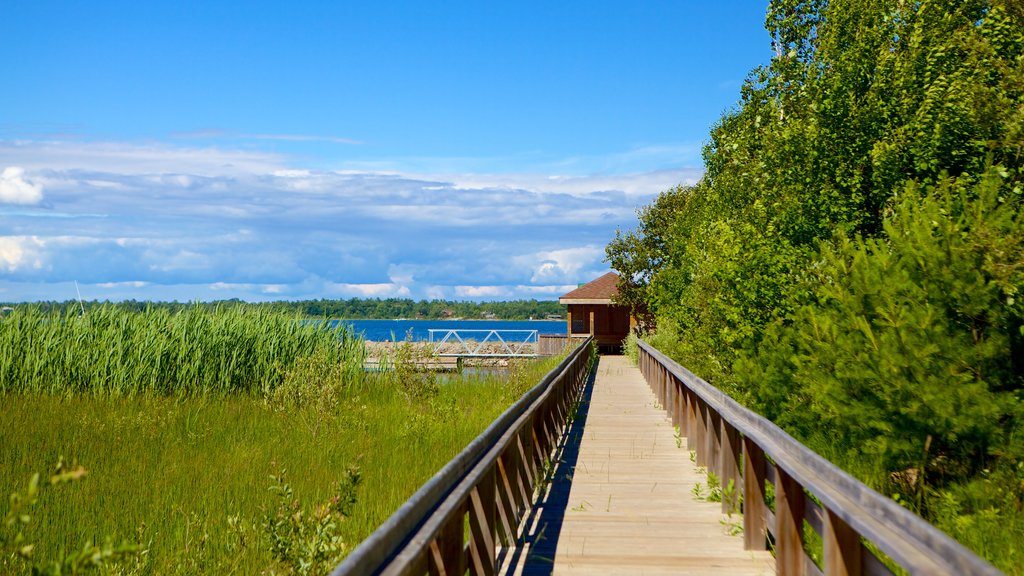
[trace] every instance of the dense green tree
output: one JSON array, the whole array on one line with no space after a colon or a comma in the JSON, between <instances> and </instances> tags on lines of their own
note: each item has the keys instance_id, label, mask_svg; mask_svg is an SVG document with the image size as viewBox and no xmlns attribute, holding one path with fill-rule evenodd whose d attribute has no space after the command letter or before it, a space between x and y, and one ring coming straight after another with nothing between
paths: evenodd
<instances>
[{"instance_id":1,"label":"dense green tree","mask_svg":"<svg viewBox=\"0 0 1024 576\"><path fill-rule=\"evenodd\" d=\"M705 175L694 187L670 189L641 211L637 230L618 234L606 250L614 268L624 273L620 288L629 304L651 310L655 318L654 344L707 379L768 415L819 451L981 550L1012 549L1024 532L1024 354L1021 207L1024 202L1024 6L1017 0L774 0L767 9L766 26L772 38L773 60L750 73L737 106L713 127L704 151ZM1002 566L1024 571L1024 560L1003 555ZM994 531L983 538L964 527L983 525Z\"/></svg>"}]
</instances>

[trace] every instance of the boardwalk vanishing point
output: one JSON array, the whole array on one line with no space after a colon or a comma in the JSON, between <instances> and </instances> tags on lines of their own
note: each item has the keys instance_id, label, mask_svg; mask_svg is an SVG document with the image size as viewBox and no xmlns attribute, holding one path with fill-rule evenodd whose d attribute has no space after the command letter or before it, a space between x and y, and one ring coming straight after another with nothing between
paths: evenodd
<instances>
[{"instance_id":1,"label":"boardwalk vanishing point","mask_svg":"<svg viewBox=\"0 0 1024 576\"><path fill-rule=\"evenodd\" d=\"M516 575L563 574L775 574L774 560L769 552L744 550L743 537L728 534L742 524L742 515L723 516L720 503L704 502L693 493L699 483L706 497L707 476L690 460L690 454L638 369L625 356L602 356L593 382L584 394L578 418L561 453L553 482L528 519L525 545L503 564L503 572Z\"/></svg>"}]
</instances>

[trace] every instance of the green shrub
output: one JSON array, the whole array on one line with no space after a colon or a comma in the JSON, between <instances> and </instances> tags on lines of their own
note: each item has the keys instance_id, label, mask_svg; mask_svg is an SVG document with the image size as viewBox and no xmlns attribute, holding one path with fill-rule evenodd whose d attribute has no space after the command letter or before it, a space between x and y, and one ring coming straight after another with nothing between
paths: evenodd
<instances>
[{"instance_id":1,"label":"green shrub","mask_svg":"<svg viewBox=\"0 0 1024 576\"><path fill-rule=\"evenodd\" d=\"M998 460L1011 468L1024 458L1024 413L1022 407L1024 340L1024 229L1018 204L1008 199L998 170L991 170L974 186L947 183L923 191L908 185L879 239L840 239L835 248L824 248L820 262L807 276L814 290L790 318L771 325L755 356L738 362L736 373L755 408L786 426L843 465L863 469L870 462L872 484L901 495L907 504L927 514L929 490L982 473Z\"/></svg>"}]
</instances>

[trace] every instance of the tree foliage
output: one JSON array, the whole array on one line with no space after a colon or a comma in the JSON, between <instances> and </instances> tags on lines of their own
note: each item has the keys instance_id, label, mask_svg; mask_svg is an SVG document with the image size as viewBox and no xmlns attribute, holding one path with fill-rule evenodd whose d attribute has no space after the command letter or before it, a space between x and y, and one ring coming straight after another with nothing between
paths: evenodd
<instances>
[{"instance_id":1,"label":"tree foliage","mask_svg":"<svg viewBox=\"0 0 1024 576\"><path fill-rule=\"evenodd\" d=\"M772 0L765 19L772 39L773 60L749 73L738 105L712 128L704 152L705 176L694 186L669 190L639 212L640 226L634 232L618 233L606 250L613 267L623 273L620 289L634 307L646 306L655 316L653 344L770 417L814 448L954 533L987 507L1008 506L997 510L1005 535L989 539L989 544L1024 537L1024 520L1008 521L1000 514L1019 514L1024 507L1024 242L1020 216L1024 200L1024 7L1013 0ZM999 500L983 495L981 479L1006 481Z\"/></svg>"}]
</instances>

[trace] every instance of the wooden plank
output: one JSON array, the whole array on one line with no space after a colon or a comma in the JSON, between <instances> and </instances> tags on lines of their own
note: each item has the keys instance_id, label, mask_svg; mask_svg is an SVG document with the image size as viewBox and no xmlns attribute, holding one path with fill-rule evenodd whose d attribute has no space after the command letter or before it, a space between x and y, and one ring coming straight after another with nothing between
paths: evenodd
<instances>
[{"instance_id":1,"label":"wooden plank","mask_svg":"<svg viewBox=\"0 0 1024 576\"><path fill-rule=\"evenodd\" d=\"M710 406L706 405L707 413L707 450L706 465L708 472L716 475L721 482L722 476L720 468L721 462L721 448L722 444L721 431L721 416Z\"/></svg>"},{"instance_id":2,"label":"wooden plank","mask_svg":"<svg viewBox=\"0 0 1024 576\"><path fill-rule=\"evenodd\" d=\"M742 453L741 440L738 431L725 420L720 419L722 445L721 450L721 459L719 467L721 479L722 493L722 512L728 514L740 511L739 498L742 489L739 471L742 463Z\"/></svg>"},{"instance_id":3,"label":"wooden plank","mask_svg":"<svg viewBox=\"0 0 1024 576\"><path fill-rule=\"evenodd\" d=\"M453 515L446 521L436 539L430 543L429 554L429 574L440 576L462 575L466 569L463 559L463 531L465 508L461 507L454 511Z\"/></svg>"},{"instance_id":4,"label":"wooden plank","mask_svg":"<svg viewBox=\"0 0 1024 576\"><path fill-rule=\"evenodd\" d=\"M778 480L776 484L775 542L777 574L797 576L805 573L805 565L802 534L803 530L805 498L803 488L799 483L783 470L777 469Z\"/></svg>"},{"instance_id":5,"label":"wooden plank","mask_svg":"<svg viewBox=\"0 0 1024 576\"><path fill-rule=\"evenodd\" d=\"M685 430L687 450L691 451L695 451L697 447L697 430L699 423L697 412L696 397L687 387L684 392L686 405L687 422L687 426Z\"/></svg>"},{"instance_id":6,"label":"wooden plank","mask_svg":"<svg viewBox=\"0 0 1024 576\"><path fill-rule=\"evenodd\" d=\"M762 449L748 438L743 438L744 472L743 476L744 496L743 506L744 518L744 540L745 548L749 550L767 550L767 521L766 516L767 508L765 500L766 461Z\"/></svg>"},{"instance_id":7,"label":"wooden plank","mask_svg":"<svg viewBox=\"0 0 1024 576\"><path fill-rule=\"evenodd\" d=\"M471 491L469 511L470 529L470 573L475 575L490 576L495 574L495 568L496 545L495 536L496 532L495 471L493 466L486 472L478 485Z\"/></svg>"},{"instance_id":8,"label":"wooden plank","mask_svg":"<svg viewBox=\"0 0 1024 576\"><path fill-rule=\"evenodd\" d=\"M588 409L587 420L571 472L571 483L560 520L543 528L543 546L555 546L549 557L539 558L524 550L525 566L512 567L508 573L601 574L771 574L775 569L770 553L745 551L742 537L728 535L719 504L696 500L692 491L697 482L706 487L707 480L690 461L688 451L677 446L674 427L667 411L658 408L657 389L648 387L638 369L622 356L603 356L600 362Z\"/></svg>"},{"instance_id":9,"label":"wooden plank","mask_svg":"<svg viewBox=\"0 0 1024 576\"><path fill-rule=\"evenodd\" d=\"M515 504L512 483L509 472L506 468L504 457L499 457L496 463L497 467L496 484L496 497L499 541L502 545L507 546L514 542L517 536L516 532L519 522Z\"/></svg>"},{"instance_id":10,"label":"wooden plank","mask_svg":"<svg viewBox=\"0 0 1024 576\"><path fill-rule=\"evenodd\" d=\"M706 403L696 397L695 402L695 407L697 415L696 438L695 450L696 454L696 464L699 466L707 466L707 446L708 412L706 407Z\"/></svg>"},{"instance_id":11,"label":"wooden plank","mask_svg":"<svg viewBox=\"0 0 1024 576\"><path fill-rule=\"evenodd\" d=\"M849 576L862 574L862 555L860 537L850 526L832 512L826 511L823 537L825 576Z\"/></svg>"}]
</instances>

